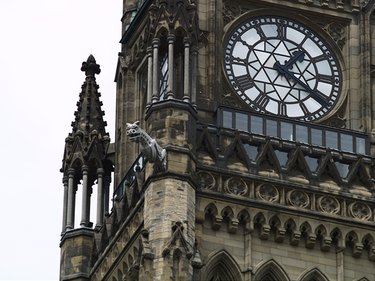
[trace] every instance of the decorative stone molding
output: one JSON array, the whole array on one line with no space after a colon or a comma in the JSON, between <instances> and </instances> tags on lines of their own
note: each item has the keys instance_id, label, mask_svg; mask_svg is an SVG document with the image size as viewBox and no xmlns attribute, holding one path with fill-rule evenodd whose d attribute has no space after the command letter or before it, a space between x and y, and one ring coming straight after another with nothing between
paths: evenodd
<instances>
[{"instance_id":1,"label":"decorative stone molding","mask_svg":"<svg viewBox=\"0 0 375 281\"><path fill-rule=\"evenodd\" d=\"M348 208L349 214L351 216L354 218L356 218L364 221L368 221L370 220L372 216L372 212L368 205L361 202L354 202L350 204Z\"/></svg>"},{"instance_id":2,"label":"decorative stone molding","mask_svg":"<svg viewBox=\"0 0 375 281\"><path fill-rule=\"evenodd\" d=\"M332 251L333 248L342 250L348 248L353 256L358 257L367 258L372 261L375 261L375 245L374 243L375 233L367 222L363 229L345 224L336 223L336 220L330 215L330 219L326 220L320 220L317 218L302 218L299 213L292 215L288 212L286 213L263 209L244 207L241 208L241 204L215 201L215 203L211 202L199 206L199 211L214 214L228 212L229 221L218 215L204 217L212 222L212 229L216 231L224 231L233 232L232 225L238 228L253 229L245 233L262 240L267 240L271 239L278 243L288 243L294 246L300 247L304 246L309 249L319 249L322 251ZM223 223L228 223L228 227L220 228ZM364 250L368 251L368 255L361 254ZM209 209L214 211L207 212ZM204 220L200 223L204 224ZM326 198L326 195L321 198Z\"/></svg>"},{"instance_id":3,"label":"decorative stone molding","mask_svg":"<svg viewBox=\"0 0 375 281\"><path fill-rule=\"evenodd\" d=\"M224 6L222 16L223 14L223 20L225 25L227 24L236 18L240 15L249 10L245 8L241 5L240 6L240 1L236 0L226 0L222 2L224 2Z\"/></svg>"},{"instance_id":4,"label":"decorative stone molding","mask_svg":"<svg viewBox=\"0 0 375 281\"><path fill-rule=\"evenodd\" d=\"M333 196L323 191L319 191L315 189L311 189L307 192L305 188L290 188L281 184L264 183L244 178L236 177L230 177L226 175L218 174L211 171L201 170L197 170L197 183L203 192L207 191L239 196L243 200L259 200L259 202L278 204L282 205L295 211L296 209L305 210L311 212L318 212L323 215L332 216L340 216L347 219L355 219L366 222L372 222L374 216L373 211L375 204L370 203L366 204L356 198L348 197L344 195L337 196ZM213 229L220 229L223 218L223 214L218 213L217 210L214 214L210 214ZM357 175L354 172L353 176Z\"/></svg>"},{"instance_id":5,"label":"decorative stone molding","mask_svg":"<svg viewBox=\"0 0 375 281\"><path fill-rule=\"evenodd\" d=\"M239 108L241 107L240 103L239 103L237 98L235 98L231 93L230 95L230 90L227 90L226 88L226 93L222 95L221 105L222 103L223 105L235 108Z\"/></svg>"},{"instance_id":6,"label":"decorative stone molding","mask_svg":"<svg viewBox=\"0 0 375 281\"><path fill-rule=\"evenodd\" d=\"M325 213L334 214L338 214L340 210L340 204L337 199L332 196L323 196L319 198L318 197L317 203L318 209L323 212Z\"/></svg>"},{"instance_id":7,"label":"decorative stone molding","mask_svg":"<svg viewBox=\"0 0 375 281\"><path fill-rule=\"evenodd\" d=\"M216 181L214 176L211 173L203 171L199 171L197 174L198 180L198 184L201 189L215 190L216 185Z\"/></svg>"},{"instance_id":8,"label":"decorative stone molding","mask_svg":"<svg viewBox=\"0 0 375 281\"><path fill-rule=\"evenodd\" d=\"M304 192L299 190L292 190L287 193L287 203L295 207L302 208L308 208L310 205L310 199L308 195Z\"/></svg>"},{"instance_id":9,"label":"decorative stone molding","mask_svg":"<svg viewBox=\"0 0 375 281\"><path fill-rule=\"evenodd\" d=\"M162 253L163 257L165 257L168 255L173 254L174 250L178 249L182 252L185 253L186 257L189 259L193 256L193 252L189 243L186 239L183 232L184 228L183 223L178 221L179 222L175 222L172 228L172 235L170 240L166 244Z\"/></svg>"},{"instance_id":10,"label":"decorative stone molding","mask_svg":"<svg viewBox=\"0 0 375 281\"><path fill-rule=\"evenodd\" d=\"M310 0L306 0L304 5L309 6L313 5L316 6L320 6L321 8L340 11L351 12L357 12L360 10L360 5L358 0L351 0L350 4L345 5L343 0L335 0L337 1L325 0L318 1ZM250 10L250 6L242 5L241 1L237 0L223 0L223 11L222 13L224 24L225 25L229 23L241 15ZM361 1L365 3L360 4L363 7L365 7L368 1ZM330 5L330 2L335 2L334 5ZM291 2L295 2L295 0L288 0ZM299 3L303 5L301 0Z\"/></svg>"},{"instance_id":11,"label":"decorative stone molding","mask_svg":"<svg viewBox=\"0 0 375 281\"><path fill-rule=\"evenodd\" d=\"M256 189L256 197L261 200L270 202L270 203L279 201L280 195L278 190L274 185L268 184L260 184Z\"/></svg>"},{"instance_id":12,"label":"decorative stone molding","mask_svg":"<svg viewBox=\"0 0 375 281\"><path fill-rule=\"evenodd\" d=\"M149 36L149 42L151 42L152 38L158 34L162 30L168 30L169 33L174 33L178 29L183 29L186 33L191 42L198 42L199 36L198 18L197 7L195 1L184 0L174 1L169 1L160 1L159 3L155 2L151 4L149 11L149 20L148 24Z\"/></svg>"},{"instance_id":13,"label":"decorative stone molding","mask_svg":"<svg viewBox=\"0 0 375 281\"><path fill-rule=\"evenodd\" d=\"M194 269L199 270L201 267L202 269L203 264L200 253L198 248L198 244L196 240L195 243L193 251L193 256L191 262L191 264Z\"/></svg>"},{"instance_id":14,"label":"decorative stone molding","mask_svg":"<svg viewBox=\"0 0 375 281\"><path fill-rule=\"evenodd\" d=\"M149 234L148 230L144 229L142 229L141 234L141 238L142 254L142 258L151 260L154 259L154 254L152 251L151 244L150 246L149 239Z\"/></svg>"},{"instance_id":15,"label":"decorative stone molding","mask_svg":"<svg viewBox=\"0 0 375 281\"><path fill-rule=\"evenodd\" d=\"M334 22L327 24L324 28L324 29L331 37L336 43L340 49L342 49L346 42L345 31L345 26L342 25L342 24L335 22Z\"/></svg>"},{"instance_id":16,"label":"decorative stone molding","mask_svg":"<svg viewBox=\"0 0 375 281\"><path fill-rule=\"evenodd\" d=\"M242 179L238 178L230 178L226 180L224 184L224 191L230 194L242 196L244 196L248 193L248 189L247 185Z\"/></svg>"}]
</instances>

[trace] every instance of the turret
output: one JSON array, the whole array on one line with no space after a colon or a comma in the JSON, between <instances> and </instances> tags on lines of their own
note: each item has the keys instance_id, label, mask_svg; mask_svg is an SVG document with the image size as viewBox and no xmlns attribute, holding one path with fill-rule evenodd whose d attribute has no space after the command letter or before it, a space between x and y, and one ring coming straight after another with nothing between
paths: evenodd
<instances>
[{"instance_id":1,"label":"turret","mask_svg":"<svg viewBox=\"0 0 375 281\"><path fill-rule=\"evenodd\" d=\"M100 67L91 54L86 61L82 63L81 69L86 75L75 113L75 119L72 123L72 131L65 140L65 145L62 168L64 189L63 218L61 248L61 269L60 276L61 280L83 280L88 277L94 245L94 224L90 221L91 201L92 191L97 192L97 199L95 228L99 228L103 225L104 216L109 207L109 188L111 180L112 164L107 155L110 142L109 134L105 131L106 123L103 119L104 113L101 109L102 103L100 99L99 87L96 83L95 75L100 73ZM76 200L76 192L81 192L82 196L80 223L75 222L75 215L79 204Z\"/></svg>"}]
</instances>

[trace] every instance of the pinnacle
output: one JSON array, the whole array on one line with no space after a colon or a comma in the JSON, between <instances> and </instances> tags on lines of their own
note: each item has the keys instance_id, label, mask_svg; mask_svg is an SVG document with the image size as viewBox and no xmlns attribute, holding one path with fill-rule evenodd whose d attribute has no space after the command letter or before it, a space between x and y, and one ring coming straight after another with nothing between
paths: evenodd
<instances>
[{"instance_id":1,"label":"pinnacle","mask_svg":"<svg viewBox=\"0 0 375 281\"><path fill-rule=\"evenodd\" d=\"M81 72L82 71L84 71L87 77L95 77L95 74L99 74L101 70L100 69L100 65L96 63L96 61L93 55L91 53L86 62L82 62Z\"/></svg>"},{"instance_id":2,"label":"pinnacle","mask_svg":"<svg viewBox=\"0 0 375 281\"><path fill-rule=\"evenodd\" d=\"M93 131L99 132L99 135L103 136L106 135L105 129L106 123L103 119L104 113L101 108L102 104L100 100L100 94L98 91L99 86L97 84L95 80L95 74L100 74L100 67L97 63L93 55L90 55L87 60L88 61L82 63L81 70L85 72L86 76L86 80L82 86L82 90L79 96L79 100L77 103L77 110L74 114L75 116L75 120L72 124L73 130L73 134L79 131L85 132L83 133L88 136Z\"/></svg>"}]
</instances>

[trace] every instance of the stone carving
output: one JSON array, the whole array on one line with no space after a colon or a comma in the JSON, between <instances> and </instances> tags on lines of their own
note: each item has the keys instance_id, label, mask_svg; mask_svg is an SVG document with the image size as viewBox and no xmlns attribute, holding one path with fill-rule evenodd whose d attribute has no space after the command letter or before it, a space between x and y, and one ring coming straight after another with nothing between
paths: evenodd
<instances>
[{"instance_id":1,"label":"stone carving","mask_svg":"<svg viewBox=\"0 0 375 281\"><path fill-rule=\"evenodd\" d=\"M240 195L243 196L247 194L248 193L248 189L247 185L242 179L236 178L230 178L224 182L224 188L225 192L236 195Z\"/></svg>"},{"instance_id":2,"label":"stone carving","mask_svg":"<svg viewBox=\"0 0 375 281\"><path fill-rule=\"evenodd\" d=\"M319 198L317 202L318 204L318 209L323 212L325 213L336 214L340 211L340 205L337 199L331 196L323 196Z\"/></svg>"},{"instance_id":3,"label":"stone carving","mask_svg":"<svg viewBox=\"0 0 375 281\"><path fill-rule=\"evenodd\" d=\"M229 1L227 0L223 2L225 3L224 4L223 19L225 24L229 23L231 21L241 14L241 8L238 2L239 1L233 0L235 1Z\"/></svg>"},{"instance_id":4,"label":"stone carving","mask_svg":"<svg viewBox=\"0 0 375 281\"><path fill-rule=\"evenodd\" d=\"M172 235L170 239L165 246L163 251L162 254L164 258L168 255L173 254L173 252L177 249L179 249L187 255L185 256L189 259L193 256L193 252L191 251L191 247L185 237L184 232L184 227L183 222L178 221L177 220L172 227Z\"/></svg>"},{"instance_id":5,"label":"stone carving","mask_svg":"<svg viewBox=\"0 0 375 281\"><path fill-rule=\"evenodd\" d=\"M230 90L226 90L227 93L223 94L222 97L222 104L228 106L238 108L240 108L240 106L237 99L230 94L229 91Z\"/></svg>"},{"instance_id":6,"label":"stone carving","mask_svg":"<svg viewBox=\"0 0 375 281\"><path fill-rule=\"evenodd\" d=\"M205 189L214 190L216 185L216 181L213 175L210 173L202 171L199 171L197 175L198 175L198 184L201 189Z\"/></svg>"},{"instance_id":7,"label":"stone carving","mask_svg":"<svg viewBox=\"0 0 375 281\"><path fill-rule=\"evenodd\" d=\"M367 221L371 219L372 214L371 210L368 205L364 204L360 202L354 202L349 205L349 214L353 217L362 220Z\"/></svg>"},{"instance_id":8,"label":"stone carving","mask_svg":"<svg viewBox=\"0 0 375 281\"><path fill-rule=\"evenodd\" d=\"M240 5L239 1L237 0L225 0L224 3L223 16L224 24L227 24L236 18L240 15L246 12L249 9L247 9Z\"/></svg>"},{"instance_id":9,"label":"stone carving","mask_svg":"<svg viewBox=\"0 0 375 281\"><path fill-rule=\"evenodd\" d=\"M287 201L290 205L301 208L307 208L310 204L310 200L308 195L304 192L297 190L292 190L287 193Z\"/></svg>"},{"instance_id":10,"label":"stone carving","mask_svg":"<svg viewBox=\"0 0 375 281\"><path fill-rule=\"evenodd\" d=\"M155 139L151 138L144 130L139 127L139 121L132 123L126 123L126 133L130 140L131 141L141 144L141 150L147 160L154 164L154 170L166 170L166 150L161 147L160 146Z\"/></svg>"},{"instance_id":11,"label":"stone carving","mask_svg":"<svg viewBox=\"0 0 375 281\"><path fill-rule=\"evenodd\" d=\"M279 193L279 192L276 187L270 184L263 184L259 186L258 186L256 190L256 197L264 201L272 202L276 202L278 201L280 196Z\"/></svg>"},{"instance_id":12,"label":"stone carving","mask_svg":"<svg viewBox=\"0 0 375 281\"><path fill-rule=\"evenodd\" d=\"M129 54L119 53L119 58L120 62L121 70L126 71L129 67L131 63L131 59L132 60L130 55Z\"/></svg>"},{"instance_id":13,"label":"stone carving","mask_svg":"<svg viewBox=\"0 0 375 281\"><path fill-rule=\"evenodd\" d=\"M181 29L185 31L187 36L194 44L198 42L199 38L199 29L197 7L196 3L194 1L184 0L178 1L163 1L155 2L150 5L149 12L148 32L149 44L154 37L160 30L165 29L170 33L174 34L176 29Z\"/></svg>"},{"instance_id":14,"label":"stone carving","mask_svg":"<svg viewBox=\"0 0 375 281\"><path fill-rule=\"evenodd\" d=\"M332 22L324 27L324 29L331 37L336 43L339 47L341 49L343 49L343 45L344 47L346 41L345 32L345 27L341 24L334 22Z\"/></svg>"}]
</instances>

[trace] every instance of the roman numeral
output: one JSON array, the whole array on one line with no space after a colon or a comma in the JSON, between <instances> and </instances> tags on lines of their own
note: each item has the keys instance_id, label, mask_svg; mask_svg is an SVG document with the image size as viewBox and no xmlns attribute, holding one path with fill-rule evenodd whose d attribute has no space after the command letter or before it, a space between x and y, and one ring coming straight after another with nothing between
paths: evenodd
<instances>
[{"instance_id":1,"label":"roman numeral","mask_svg":"<svg viewBox=\"0 0 375 281\"><path fill-rule=\"evenodd\" d=\"M262 94L260 94L254 101L258 106L259 108L264 109L267 105L269 103L269 99L266 95Z\"/></svg>"},{"instance_id":2,"label":"roman numeral","mask_svg":"<svg viewBox=\"0 0 375 281\"><path fill-rule=\"evenodd\" d=\"M334 76L324 75L318 74L316 77L318 81L330 84L334 84Z\"/></svg>"},{"instance_id":3,"label":"roman numeral","mask_svg":"<svg viewBox=\"0 0 375 281\"><path fill-rule=\"evenodd\" d=\"M286 37L286 27L285 25L281 25L281 24L277 26L278 38L281 39L285 39Z\"/></svg>"},{"instance_id":4,"label":"roman numeral","mask_svg":"<svg viewBox=\"0 0 375 281\"><path fill-rule=\"evenodd\" d=\"M316 57L311 58L311 61L315 63L318 62L325 60L327 60L327 56L324 54Z\"/></svg>"},{"instance_id":5,"label":"roman numeral","mask_svg":"<svg viewBox=\"0 0 375 281\"><path fill-rule=\"evenodd\" d=\"M241 75L243 76L236 77L236 81L239 86L240 86L243 91L247 91L245 90L252 88L254 85L254 83L252 79L247 75Z\"/></svg>"},{"instance_id":6,"label":"roman numeral","mask_svg":"<svg viewBox=\"0 0 375 281\"><path fill-rule=\"evenodd\" d=\"M230 61L232 64L236 64L246 66L248 65L248 62L243 59L235 57L232 57L230 60Z\"/></svg>"},{"instance_id":7,"label":"roman numeral","mask_svg":"<svg viewBox=\"0 0 375 281\"><path fill-rule=\"evenodd\" d=\"M278 111L280 115L286 116L287 114L287 108L285 104L283 103L279 103L279 107Z\"/></svg>"}]
</instances>

